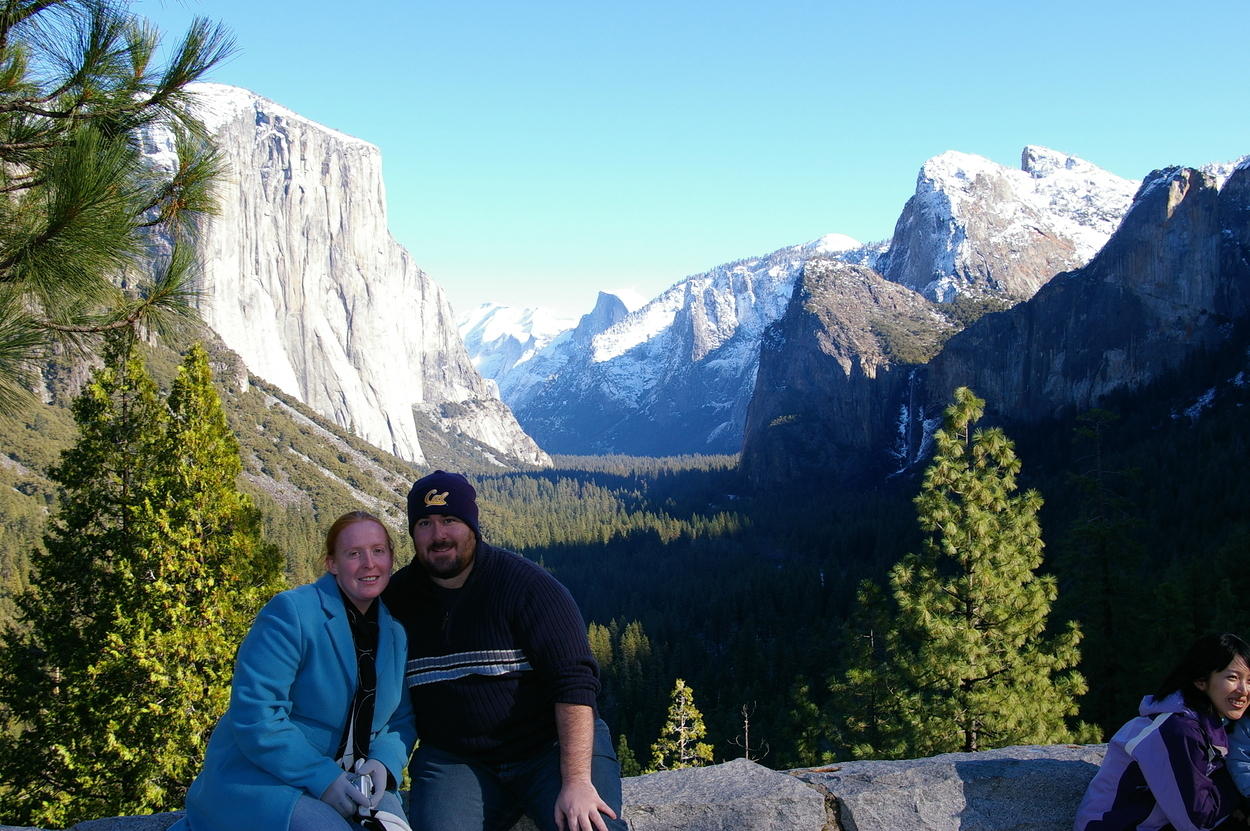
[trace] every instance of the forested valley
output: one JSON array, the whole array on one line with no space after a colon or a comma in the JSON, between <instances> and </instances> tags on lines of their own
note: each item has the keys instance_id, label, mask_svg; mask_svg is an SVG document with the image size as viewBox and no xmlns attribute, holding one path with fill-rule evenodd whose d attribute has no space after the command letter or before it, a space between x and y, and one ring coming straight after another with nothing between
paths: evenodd
<instances>
[{"instance_id":1,"label":"forested valley","mask_svg":"<svg viewBox=\"0 0 1250 831\"><path fill-rule=\"evenodd\" d=\"M645 769L677 678L684 679L704 717L716 760L748 755L777 768L845 758L851 750L840 741L838 683L860 642L873 635L855 608L861 579L884 587L888 569L923 543L915 504L920 474L838 491L809 492L801 481L761 492L740 477L733 457L557 457L553 469L503 472L478 469L463 455L435 463L466 470L478 484L485 538L543 564L568 586L583 608L604 677L603 713ZM1162 672L1177 645L1208 629L1247 631L1245 560L1250 548L1245 417L1250 388L1236 384L1200 413L1183 414L1177 404L1197 397L1180 372L1172 383L1040 429L1006 425L1021 461L1020 485L1039 491L1044 560L1040 571L1057 577L1058 595L1048 620L1051 631L1075 620L1082 629L1079 670L1088 684L1079 717L1106 732L1117 725ZM255 381L244 390L231 381L229 353L215 352L219 391L243 448L243 485L262 513L266 539L282 550L292 584L314 579L322 529L337 513L360 505L384 515L402 540L402 499L411 480L425 471L350 438ZM3 422L7 462L0 497L0 573L4 578L3 616L12 623L11 595L27 586L30 550L39 547L57 494L45 475L74 437L74 424L63 406L53 403ZM148 363L161 383L170 383L178 355L149 349ZM1245 357L1232 350L1221 358L1232 378ZM412 555L407 541L399 546L401 562Z\"/></svg>"}]
</instances>

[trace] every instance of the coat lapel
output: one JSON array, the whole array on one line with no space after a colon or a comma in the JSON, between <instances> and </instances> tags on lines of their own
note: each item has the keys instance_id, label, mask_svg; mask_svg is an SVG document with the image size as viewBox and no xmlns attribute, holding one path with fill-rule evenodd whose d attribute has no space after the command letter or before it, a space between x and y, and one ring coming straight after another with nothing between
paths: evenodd
<instances>
[{"instance_id":1,"label":"coat lapel","mask_svg":"<svg viewBox=\"0 0 1250 831\"><path fill-rule=\"evenodd\" d=\"M326 619L324 624L326 637L331 644L345 674L354 690L356 681L356 661L355 648L346 617L343 601L333 575L326 574L316 582Z\"/></svg>"}]
</instances>

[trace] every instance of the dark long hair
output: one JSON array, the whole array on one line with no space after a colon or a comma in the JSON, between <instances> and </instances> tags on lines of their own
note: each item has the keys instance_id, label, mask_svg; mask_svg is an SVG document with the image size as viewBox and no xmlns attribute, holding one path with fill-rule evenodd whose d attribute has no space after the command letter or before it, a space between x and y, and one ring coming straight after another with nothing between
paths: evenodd
<instances>
[{"instance_id":1,"label":"dark long hair","mask_svg":"<svg viewBox=\"0 0 1250 831\"><path fill-rule=\"evenodd\" d=\"M1239 657L1250 668L1250 645L1233 633L1203 635L1193 643L1179 663L1169 672L1153 695L1153 699L1157 702L1178 691L1182 693L1187 706L1199 712L1210 712L1214 709L1209 698L1193 685L1195 680L1205 680L1213 673L1226 667Z\"/></svg>"}]
</instances>

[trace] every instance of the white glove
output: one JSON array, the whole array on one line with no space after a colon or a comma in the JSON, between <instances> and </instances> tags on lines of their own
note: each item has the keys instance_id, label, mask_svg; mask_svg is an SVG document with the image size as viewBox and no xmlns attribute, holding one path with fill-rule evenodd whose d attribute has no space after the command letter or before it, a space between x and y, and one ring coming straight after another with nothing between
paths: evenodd
<instances>
[{"instance_id":1,"label":"white glove","mask_svg":"<svg viewBox=\"0 0 1250 831\"><path fill-rule=\"evenodd\" d=\"M373 809L378 808L386 792L389 779L388 771L384 764L373 758L365 760L358 760L355 766L356 771L361 777L361 789L368 800L369 807Z\"/></svg>"},{"instance_id":2,"label":"white glove","mask_svg":"<svg viewBox=\"0 0 1250 831\"><path fill-rule=\"evenodd\" d=\"M368 800L355 783L349 779L348 774L344 772L330 784L320 797L320 800L328 804L345 819L350 818L355 814L358 806L364 807L368 805Z\"/></svg>"}]
</instances>

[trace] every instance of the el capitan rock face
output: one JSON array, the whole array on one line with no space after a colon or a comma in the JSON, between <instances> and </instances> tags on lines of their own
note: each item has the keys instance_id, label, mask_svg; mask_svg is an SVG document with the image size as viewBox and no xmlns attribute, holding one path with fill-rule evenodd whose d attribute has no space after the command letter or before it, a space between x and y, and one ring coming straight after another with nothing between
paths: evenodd
<instances>
[{"instance_id":1,"label":"el capitan rock face","mask_svg":"<svg viewBox=\"0 0 1250 831\"><path fill-rule=\"evenodd\" d=\"M203 267L202 317L253 372L374 444L406 459L423 462L417 423L423 421L486 444L498 452L498 460L543 465L550 460L518 426L509 410L470 364L442 291L389 234L379 151L375 146L319 125L245 90L214 84L196 85L199 113L221 147L226 172L218 188L220 213L204 223L198 251ZM169 152L156 136L151 150L156 157Z\"/></svg>"}]
</instances>

